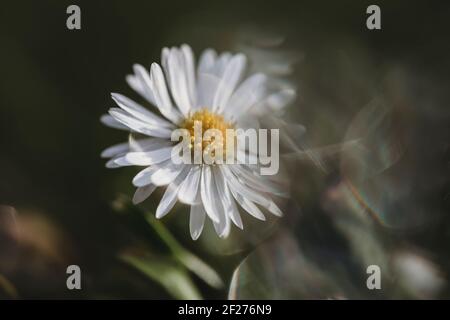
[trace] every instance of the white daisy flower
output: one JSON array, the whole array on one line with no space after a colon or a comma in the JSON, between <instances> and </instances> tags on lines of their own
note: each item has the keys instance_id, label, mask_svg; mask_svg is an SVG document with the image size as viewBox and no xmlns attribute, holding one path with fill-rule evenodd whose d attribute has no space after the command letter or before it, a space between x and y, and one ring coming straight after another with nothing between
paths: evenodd
<instances>
[{"instance_id":1,"label":"white daisy flower","mask_svg":"<svg viewBox=\"0 0 450 320\"><path fill-rule=\"evenodd\" d=\"M268 84L268 79L264 74L256 73L244 79L247 61L243 54L223 53L219 55L212 49L208 49L203 52L196 68L192 49L187 45L183 45L179 48L166 48L162 49L161 66L154 62L148 70L140 65L134 65L134 74L126 77L127 82L133 89L158 110L160 115L156 114L132 100L118 93L111 94L118 107L110 108L109 114L102 116L101 121L108 126L129 131L138 136L125 143L115 145L103 151L102 156L110 159L105 166L112 168L126 166L142 166L146 167L135 176L132 182L137 188L133 198L135 204L140 203L150 196L157 187L168 186L156 210L156 217L161 218L167 214L178 200L190 206L190 234L195 241L202 232L206 216L210 218L219 237L228 237L232 223L243 230L243 224L239 210L239 206L255 218L266 220L261 208L279 217L283 214L272 198L284 194L279 184L269 177L260 175L258 165L238 164L176 164L172 158L172 150L178 144L170 140L173 129L182 128L192 131L192 122L200 121L204 129L248 128L249 124L255 124L260 116L280 110L293 99L294 92L283 90L274 93Z\"/></svg>"}]
</instances>

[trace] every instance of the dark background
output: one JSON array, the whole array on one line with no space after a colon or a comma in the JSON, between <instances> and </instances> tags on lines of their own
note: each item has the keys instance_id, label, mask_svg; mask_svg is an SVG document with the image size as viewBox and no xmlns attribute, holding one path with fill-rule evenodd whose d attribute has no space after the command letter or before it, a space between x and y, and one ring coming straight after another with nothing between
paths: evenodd
<instances>
[{"instance_id":1,"label":"dark background","mask_svg":"<svg viewBox=\"0 0 450 320\"><path fill-rule=\"evenodd\" d=\"M292 78L299 86L299 103L294 106L304 113L292 113L313 133L310 141L322 145L342 142L343 132L339 128L345 127L356 112L370 100L369 93L390 86L384 80L391 70L398 68L407 70L407 82L416 102L415 126L407 133L411 147L408 162L417 164L406 169L411 175L420 172L421 177L413 183L431 186L427 197L421 200L431 210L446 211L448 207L449 101L449 27L450 7L446 1L375 1L382 9L382 30L370 31L365 27L367 1L287 1L15 1L2 4L0 14L0 74L0 204L12 206L21 214L33 213L44 217L62 233L70 249L64 255L61 266L67 261L85 266L88 274L88 289L80 293L66 292L57 279L53 282L36 271L27 271L25 265L32 265L26 252L20 252L20 266L7 273L23 297L166 297L165 292L153 292L150 285L136 284L140 278L124 276L123 271L111 271L115 254L132 236L122 229L130 222L114 212L111 205L119 194L132 195L131 177L136 170L132 168L113 170L106 169L99 155L105 147L125 140L124 133L101 126L98 118L113 104L108 93L117 91L134 97L124 80L134 62L148 66L153 61L159 61L161 47L189 43L197 55L205 48L213 47L220 51L228 49L241 29L271 30L286 35L286 46L303 57ZM81 7L82 30L74 31L66 29L66 7L74 3ZM177 238L220 270L221 262L213 255L205 253L189 240L187 228L177 231ZM414 236L431 247L448 248L447 238L430 237L429 230ZM57 264L51 273L58 279L65 279L65 270ZM225 297L225 292L204 288L207 297ZM237 260L226 258L229 264L222 268L228 278ZM337 62L344 52L349 68ZM358 77L348 78L351 67ZM415 190L411 196L423 194L422 190ZM106 275L108 280L99 280L99 275ZM321 178L333 181L333 175Z\"/></svg>"}]
</instances>

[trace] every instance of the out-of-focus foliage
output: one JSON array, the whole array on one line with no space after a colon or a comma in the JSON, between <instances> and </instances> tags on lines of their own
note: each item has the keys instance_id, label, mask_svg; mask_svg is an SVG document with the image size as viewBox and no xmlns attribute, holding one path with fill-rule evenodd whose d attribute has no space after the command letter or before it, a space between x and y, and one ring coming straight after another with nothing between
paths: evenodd
<instances>
[{"instance_id":1,"label":"out-of-focus foliage","mask_svg":"<svg viewBox=\"0 0 450 320\"><path fill-rule=\"evenodd\" d=\"M146 220L159 240L168 248L168 254L156 254L151 252L145 252L143 256L138 255L126 252L120 255L120 259L139 270L154 281L160 284L171 294L173 298L184 299L200 299L201 295L187 272L191 272L211 287L217 289L221 289L224 285L222 280L215 270L214 270L195 255L183 247L171 234L162 223L154 217L152 211L144 215ZM129 200L125 203L115 205L125 212L140 214L139 209L133 207ZM126 250L131 252L131 249Z\"/></svg>"}]
</instances>

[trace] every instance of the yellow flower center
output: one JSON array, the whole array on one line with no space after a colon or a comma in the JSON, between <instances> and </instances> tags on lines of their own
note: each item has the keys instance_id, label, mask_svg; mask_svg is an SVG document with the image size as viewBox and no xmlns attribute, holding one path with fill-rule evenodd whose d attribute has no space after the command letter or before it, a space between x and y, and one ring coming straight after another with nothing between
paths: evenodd
<instances>
[{"instance_id":1,"label":"yellow flower center","mask_svg":"<svg viewBox=\"0 0 450 320\"><path fill-rule=\"evenodd\" d=\"M195 141L202 141L202 150L205 150L212 142L218 142L213 139L208 139L204 140L202 136L198 137L194 135L199 134L203 135L207 130L212 129L218 130L222 135L223 151L225 155L226 147L226 129L234 129L234 125L231 123L226 121L223 116L216 114L212 112L207 109L202 109L197 111L184 120L182 124L181 123L181 128L189 130L191 142L190 148L194 148ZM201 124L201 133L195 131L195 126Z\"/></svg>"}]
</instances>

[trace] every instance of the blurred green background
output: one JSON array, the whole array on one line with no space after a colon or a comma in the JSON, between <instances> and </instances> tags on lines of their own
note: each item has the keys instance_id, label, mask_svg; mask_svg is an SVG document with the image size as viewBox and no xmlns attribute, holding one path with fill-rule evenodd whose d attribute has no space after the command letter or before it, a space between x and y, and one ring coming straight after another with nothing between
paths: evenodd
<instances>
[{"instance_id":1,"label":"blurred green background","mask_svg":"<svg viewBox=\"0 0 450 320\"><path fill-rule=\"evenodd\" d=\"M382 31L368 31L365 25L367 1L19 1L2 4L0 15L0 68L2 75L0 90L0 204L16 208L4 207L0 222L4 241L0 242L0 297L43 298L176 298L183 297L226 298L233 272L240 262L255 248L233 280L230 297L257 298L431 298L448 297L447 272L450 268L448 253L450 236L449 191L449 25L450 7L445 1L376 1L382 11ZM238 49L243 37L254 35L276 34L285 37L281 49L297 60L294 71L287 77L298 87L298 99L289 112L290 119L307 127L305 142L310 148L343 143L349 128L356 123L356 136L376 122L380 114L375 107L361 117L355 117L376 99L389 109L389 128L375 126L376 137L368 142L378 151L393 141L402 157L387 160L388 165L378 172L371 156L364 159L366 167L375 167L377 180L369 185L353 183L343 191L340 186L360 173L358 164L342 161L355 155L332 156L327 162L325 171L309 160L291 162L293 192L285 219L267 226L253 222L256 236L247 231L224 243L208 233L195 243L189 237L187 208L179 206L159 223L146 221L143 213L154 208L162 193L156 193L139 210L126 202L133 192L131 180L137 168L107 169L99 155L104 148L127 139L125 134L102 126L98 118L113 104L109 94L115 91L136 98L124 80L135 62L148 66L159 59L161 47L189 43L197 55L210 46L220 51ZM365 268L371 258L390 269L387 288L381 292L369 292L365 286ZM225 285L214 285L215 278L200 279L179 256L186 253L179 244L197 256L217 272ZM66 266L77 263L82 268L83 291L70 291L65 288ZM435 285L422 297L423 287L411 285L394 269L399 265L411 270L414 279L418 272ZM81 6L82 30L72 32L66 28L66 9L71 3ZM145 257L143 271L123 255ZM345 202L348 197L359 200L359 209ZM179 288L184 280L192 290ZM404 252L414 262L404 262ZM348 189L359 196L348 196Z\"/></svg>"}]
</instances>

